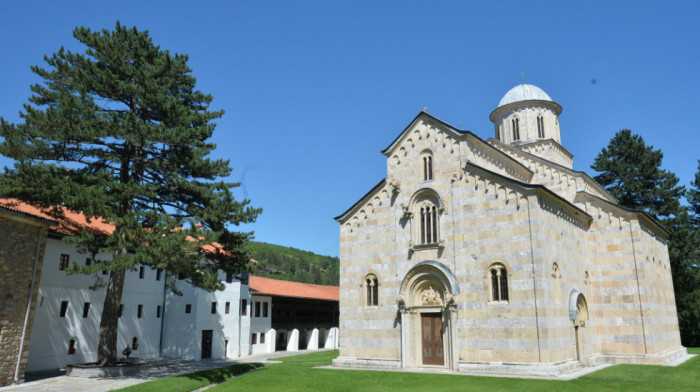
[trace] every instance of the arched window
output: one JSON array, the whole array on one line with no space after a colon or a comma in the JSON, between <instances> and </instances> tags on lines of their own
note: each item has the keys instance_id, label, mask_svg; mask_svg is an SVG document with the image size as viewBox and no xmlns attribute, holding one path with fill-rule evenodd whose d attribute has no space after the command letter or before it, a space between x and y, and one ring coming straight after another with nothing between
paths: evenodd
<instances>
[{"instance_id":1,"label":"arched window","mask_svg":"<svg viewBox=\"0 0 700 392\"><path fill-rule=\"evenodd\" d=\"M497 140L501 140L501 126L499 123L496 127L496 135L495 135Z\"/></svg>"},{"instance_id":2,"label":"arched window","mask_svg":"<svg viewBox=\"0 0 700 392\"><path fill-rule=\"evenodd\" d=\"M368 274L364 279L366 302L366 307L374 307L378 306L378 289L379 283L376 275L372 274Z\"/></svg>"},{"instance_id":3,"label":"arched window","mask_svg":"<svg viewBox=\"0 0 700 392\"><path fill-rule=\"evenodd\" d=\"M512 118L512 125L513 141L518 141L520 140L519 129L519 120L518 118L514 118L513 120Z\"/></svg>"},{"instance_id":4,"label":"arched window","mask_svg":"<svg viewBox=\"0 0 700 392\"><path fill-rule=\"evenodd\" d=\"M490 273L491 293L491 300L495 302L507 302L509 298L508 293L508 282L507 271L504 265L500 264L494 264L489 268Z\"/></svg>"},{"instance_id":5,"label":"arched window","mask_svg":"<svg viewBox=\"0 0 700 392\"><path fill-rule=\"evenodd\" d=\"M429 201L426 201L421 204L419 209L420 223L420 244L422 245L438 243L438 236L437 207Z\"/></svg>"},{"instance_id":6,"label":"arched window","mask_svg":"<svg viewBox=\"0 0 700 392\"><path fill-rule=\"evenodd\" d=\"M537 126L538 134L538 138L545 138L544 126L543 117L540 115L538 115L537 120Z\"/></svg>"},{"instance_id":7,"label":"arched window","mask_svg":"<svg viewBox=\"0 0 700 392\"><path fill-rule=\"evenodd\" d=\"M426 152L421 155L422 159L423 179L424 181L433 180L433 157L431 153Z\"/></svg>"}]
</instances>

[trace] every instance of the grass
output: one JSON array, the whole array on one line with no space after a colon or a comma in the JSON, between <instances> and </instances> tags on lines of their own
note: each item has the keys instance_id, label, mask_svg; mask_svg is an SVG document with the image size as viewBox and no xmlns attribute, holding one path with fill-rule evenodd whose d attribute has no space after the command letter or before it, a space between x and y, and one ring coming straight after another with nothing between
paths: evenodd
<instances>
[{"instance_id":1,"label":"grass","mask_svg":"<svg viewBox=\"0 0 700 392\"><path fill-rule=\"evenodd\" d=\"M170 377L138 384L118 390L118 391L139 392L161 391L176 392L189 392L212 384L221 382L233 377L258 368L264 366L259 363L246 363L244 364L238 364L226 367L201 371L177 376Z\"/></svg>"},{"instance_id":2,"label":"grass","mask_svg":"<svg viewBox=\"0 0 700 392\"><path fill-rule=\"evenodd\" d=\"M338 355L338 351L326 351L311 354L280 358L283 363L268 366L257 371L221 384L206 392L247 391L263 392L268 391L312 391L333 392L356 391L419 391L423 392L458 391L515 391L519 392L538 391L596 392L615 391L633 391L637 392L652 391L700 391L700 355L676 367L636 365L620 365L612 366L571 381L543 380L488 377L396 372L325 369L314 369L315 366L330 365L332 359ZM689 353L700 354L700 348L690 348Z\"/></svg>"}]
</instances>

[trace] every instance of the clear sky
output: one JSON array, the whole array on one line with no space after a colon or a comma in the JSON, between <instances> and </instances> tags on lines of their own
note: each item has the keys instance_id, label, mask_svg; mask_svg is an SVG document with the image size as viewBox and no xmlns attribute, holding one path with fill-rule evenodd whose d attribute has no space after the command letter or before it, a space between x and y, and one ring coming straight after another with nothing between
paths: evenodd
<instances>
[{"instance_id":1,"label":"clear sky","mask_svg":"<svg viewBox=\"0 0 700 392\"><path fill-rule=\"evenodd\" d=\"M663 167L677 174L684 186L692 181L700 154L700 1L526 1L173 1L4 1L0 2L0 116L10 121L19 121L18 113L30 94L29 86L39 80L28 67L43 64L43 56L57 51L62 45L74 51L82 49L71 36L74 26L112 29L118 19L123 25L149 31L155 43L172 52L187 53L200 90L214 96L212 108L225 110L213 138L218 147L214 156L229 158L234 171L231 179L243 182L237 197L246 197L264 210L256 223L243 228L255 231L257 240L338 256L339 226L332 218L345 211L386 175L386 159L381 153L424 106L435 116L459 128L470 130L485 139L495 134L488 117L503 95L525 77L525 82L540 87L564 108L560 118L562 143L574 156L574 169L591 172L592 160L618 130L627 127L664 153ZM11 165L10 160L0 157L0 166Z\"/></svg>"}]
</instances>

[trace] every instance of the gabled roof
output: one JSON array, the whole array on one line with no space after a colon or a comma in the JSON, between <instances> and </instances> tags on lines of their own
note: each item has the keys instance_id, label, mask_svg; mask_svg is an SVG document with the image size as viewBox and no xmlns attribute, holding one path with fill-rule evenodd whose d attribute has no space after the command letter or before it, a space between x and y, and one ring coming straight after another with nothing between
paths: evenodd
<instances>
[{"instance_id":1,"label":"gabled roof","mask_svg":"<svg viewBox=\"0 0 700 392\"><path fill-rule=\"evenodd\" d=\"M408 131L421 117L426 117L432 121L439 123L455 134L458 139L470 138L486 148L491 150L496 154L523 171L532 175L531 171L521 163L499 149L493 146L472 132L467 130L461 130L456 128L444 121L423 111L416 116L392 142L388 147L381 151L381 153L388 156L400 142ZM387 179L382 180L344 212L333 218L340 223L345 219L358 207L374 193L386 184Z\"/></svg>"},{"instance_id":2,"label":"gabled roof","mask_svg":"<svg viewBox=\"0 0 700 392\"><path fill-rule=\"evenodd\" d=\"M328 286L286 281L279 280L254 276L249 276L249 288L256 294L283 297L288 297L314 299L332 301L339 301L339 286Z\"/></svg>"},{"instance_id":3,"label":"gabled roof","mask_svg":"<svg viewBox=\"0 0 700 392\"><path fill-rule=\"evenodd\" d=\"M399 143L410 128L417 122L420 117L426 117L433 121L437 122L445 127L456 135L462 135L471 134L475 136L472 132L464 130L460 130L445 122L431 115L424 111L422 111L416 115L412 121L406 126L392 142L388 147L381 151L381 153L388 156Z\"/></svg>"},{"instance_id":4,"label":"gabled roof","mask_svg":"<svg viewBox=\"0 0 700 392\"><path fill-rule=\"evenodd\" d=\"M374 192L382 188L386 183L386 179L382 179L382 180L350 207L346 211L332 219L340 222L345 219L348 215L350 213L357 207L365 200L371 196Z\"/></svg>"}]
</instances>

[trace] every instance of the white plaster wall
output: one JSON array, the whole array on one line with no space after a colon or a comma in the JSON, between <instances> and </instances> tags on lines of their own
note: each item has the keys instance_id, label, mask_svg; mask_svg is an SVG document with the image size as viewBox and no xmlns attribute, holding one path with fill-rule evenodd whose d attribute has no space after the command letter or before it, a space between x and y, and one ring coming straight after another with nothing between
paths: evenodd
<instances>
[{"instance_id":1,"label":"white plaster wall","mask_svg":"<svg viewBox=\"0 0 700 392\"><path fill-rule=\"evenodd\" d=\"M170 292L166 294L166 316L163 334L163 356L201 360L201 342L203 330L213 330L212 359L233 358L250 354L249 336L250 326L250 302L248 286L234 280L231 284L226 282L224 291L208 292L194 287L188 283L178 280L175 285L182 292L182 296L178 296ZM247 299L248 315L239 317L241 313L241 299ZM186 304L192 304L192 310L190 314L185 313ZM216 313L211 312L212 302L217 302ZM226 302L230 303L229 314L225 312ZM226 279L222 271L220 279ZM228 347L225 346L228 339Z\"/></svg>"},{"instance_id":2,"label":"white plaster wall","mask_svg":"<svg viewBox=\"0 0 700 392\"><path fill-rule=\"evenodd\" d=\"M83 264L88 256L79 252L58 239L49 238L47 242L28 359L27 371L33 371L60 368L70 364L93 362L97 360L97 346L99 325L106 291L104 288L94 291L88 288L93 284L95 277L91 275L66 275L65 271L59 270L60 254L70 255L70 265L76 262ZM119 352L128 344L130 345L134 336L138 338L139 348L131 355L143 358L158 357L161 319L156 317L157 306L162 304L164 281L164 274L160 281L156 281L156 271L146 267L143 279L139 279L139 270L126 272L123 296L124 312L119 322L117 347ZM76 339L76 354L67 354L70 339ZM68 301L68 309L64 318L60 317L60 306L62 301ZM82 318L84 302L91 302L88 317ZM141 303L144 307L142 318L137 318L137 305ZM98 255L106 259L110 259L111 255ZM109 276L99 274L106 280Z\"/></svg>"},{"instance_id":3,"label":"white plaster wall","mask_svg":"<svg viewBox=\"0 0 700 392\"><path fill-rule=\"evenodd\" d=\"M250 325L249 342L251 342L251 354L255 354L269 352L269 346L268 345L270 337L268 333L271 329L272 300L271 297L254 295L251 298L252 303L249 314L250 318ZM255 317L255 304L256 302L260 303L260 317ZM267 303L268 309L267 317L263 317L263 303ZM256 344L252 344L252 333L257 335ZM265 343L260 343L261 333L265 333Z\"/></svg>"}]
</instances>

